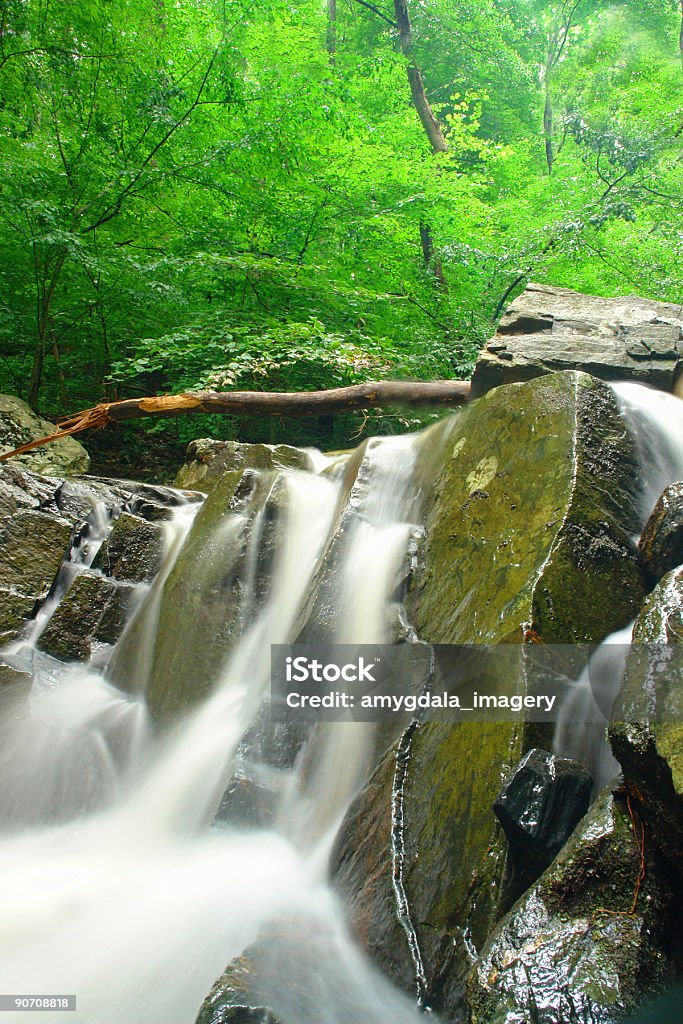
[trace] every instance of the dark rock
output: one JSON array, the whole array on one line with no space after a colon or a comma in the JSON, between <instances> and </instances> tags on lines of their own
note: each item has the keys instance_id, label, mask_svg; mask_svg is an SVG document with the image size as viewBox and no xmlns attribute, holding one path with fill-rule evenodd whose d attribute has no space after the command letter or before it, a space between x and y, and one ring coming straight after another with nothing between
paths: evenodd
<instances>
[{"instance_id":1,"label":"dark rock","mask_svg":"<svg viewBox=\"0 0 683 1024\"><path fill-rule=\"evenodd\" d=\"M139 590L132 585L108 579L94 572L85 570L76 579L58 606L39 639L38 648L63 661L87 659L91 656L93 643L114 644L122 633Z\"/></svg>"},{"instance_id":2,"label":"dark rock","mask_svg":"<svg viewBox=\"0 0 683 1024\"><path fill-rule=\"evenodd\" d=\"M678 305L632 297L610 298L584 295L571 290L530 283L525 290L508 308L493 339L480 353L472 379L472 394L476 397L502 384L523 381L557 370L583 370L603 380L631 380L652 385L663 390L673 390L683 353L683 319Z\"/></svg>"},{"instance_id":3,"label":"dark rock","mask_svg":"<svg viewBox=\"0 0 683 1024\"><path fill-rule=\"evenodd\" d=\"M589 773L575 761L558 757L544 750L534 749L526 754L505 782L494 804L494 810L503 827L510 844L512 856L521 871L533 881L548 866L566 842L589 807L593 781Z\"/></svg>"},{"instance_id":4,"label":"dark rock","mask_svg":"<svg viewBox=\"0 0 683 1024\"><path fill-rule=\"evenodd\" d=\"M94 568L99 568L107 575L119 580L135 583L151 582L161 567L164 547L162 528L155 523L150 523L138 516L123 511L116 521L110 535L104 542L93 564Z\"/></svg>"},{"instance_id":5,"label":"dark rock","mask_svg":"<svg viewBox=\"0 0 683 1024\"><path fill-rule=\"evenodd\" d=\"M245 444L234 441L221 441L205 438L192 441L188 447L185 462L178 473L175 482L177 486L208 491L228 472L238 471L242 472L246 469L271 470L286 468L308 470L312 468L311 458L305 451L285 445Z\"/></svg>"},{"instance_id":6,"label":"dark rock","mask_svg":"<svg viewBox=\"0 0 683 1024\"><path fill-rule=\"evenodd\" d=\"M666 489L657 502L643 531L639 546L644 565L652 579L657 582L668 572L683 563L683 482L676 482Z\"/></svg>"},{"instance_id":7,"label":"dark rock","mask_svg":"<svg viewBox=\"0 0 683 1024\"><path fill-rule=\"evenodd\" d=\"M32 677L30 674L20 670L0 660L0 688L9 688L19 686L23 688L30 688Z\"/></svg>"},{"instance_id":8,"label":"dark rock","mask_svg":"<svg viewBox=\"0 0 683 1024\"><path fill-rule=\"evenodd\" d=\"M255 973L252 961L248 952L236 959L227 967L225 973L218 978L204 1002L197 1017L196 1024L279 1024L278 1020L267 1007L248 1005L249 995L255 980Z\"/></svg>"},{"instance_id":9,"label":"dark rock","mask_svg":"<svg viewBox=\"0 0 683 1024\"><path fill-rule=\"evenodd\" d=\"M87 472L90 464L89 456L82 444L71 437L65 437L20 456L16 456L10 461L14 464L23 466L35 473L57 475L71 475ZM0 395L0 454L9 451L34 440L53 434L56 429L55 425L37 416L26 403L13 396Z\"/></svg>"},{"instance_id":10,"label":"dark rock","mask_svg":"<svg viewBox=\"0 0 683 1024\"><path fill-rule=\"evenodd\" d=\"M678 567L665 576L646 600L634 626L633 641L627 660L621 687L612 711L609 733L614 754L622 766L626 785L631 793L633 801L658 846L679 871L683 873L683 667L681 660L683 637L683 567Z\"/></svg>"},{"instance_id":11,"label":"dark rock","mask_svg":"<svg viewBox=\"0 0 683 1024\"><path fill-rule=\"evenodd\" d=\"M0 646L4 646L16 640L22 632L27 622L33 616L36 606L36 597L29 595L18 594L4 587L0 587Z\"/></svg>"},{"instance_id":12,"label":"dark rock","mask_svg":"<svg viewBox=\"0 0 683 1024\"><path fill-rule=\"evenodd\" d=\"M636 473L633 443L618 414L610 388L584 374L551 374L530 382L495 390L437 427L428 437L442 464L427 509L423 567L417 569L407 614L423 640L434 643L519 643L516 691L524 695L527 684L524 638L567 644L596 642L634 618L645 591L632 539L638 515L630 485ZM491 809L505 775L531 747L551 745L551 728L519 722L432 722L422 725L414 734L404 784L404 836L403 879L416 939L425 968L427 1002L457 1019L465 1011L464 990L468 965L510 903L508 845ZM375 958L399 985L414 987L415 971L404 930L396 915L390 821L396 747L356 799L343 825L333 870L351 909L351 922ZM490 692L510 692L510 676L493 670Z\"/></svg>"},{"instance_id":13,"label":"dark rock","mask_svg":"<svg viewBox=\"0 0 683 1024\"><path fill-rule=\"evenodd\" d=\"M646 845L642 853L628 809L608 792L596 802L551 866L494 929L471 973L468 985L472 1024L556 1024L575 1021L584 1024L616 1024L672 979L675 968L667 953L679 911L658 855Z\"/></svg>"}]
</instances>

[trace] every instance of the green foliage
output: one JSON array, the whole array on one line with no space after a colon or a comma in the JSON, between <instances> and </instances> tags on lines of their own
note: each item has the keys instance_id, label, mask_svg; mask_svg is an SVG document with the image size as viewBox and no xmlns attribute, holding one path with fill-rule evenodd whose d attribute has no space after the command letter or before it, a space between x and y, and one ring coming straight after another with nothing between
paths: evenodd
<instances>
[{"instance_id":1,"label":"green foliage","mask_svg":"<svg viewBox=\"0 0 683 1024\"><path fill-rule=\"evenodd\" d=\"M201 387L284 390L327 387L380 377L467 377L480 346L492 330L501 301L532 279L604 294L630 293L681 301L682 111L679 2L581 0L433 0L411 5L414 56L450 150L434 157L412 103L390 4L384 19L358 3L339 4L335 54L327 53L326 5L308 0L293 6L278 0L207 0L178 4L165 0L0 0L0 276L0 388L21 394L52 416L102 399ZM148 440L180 444L198 433L342 445L360 430L402 430L413 423L397 414L337 418L333 425L196 420L153 428ZM427 264L420 238L427 224L435 251Z\"/></svg>"}]
</instances>

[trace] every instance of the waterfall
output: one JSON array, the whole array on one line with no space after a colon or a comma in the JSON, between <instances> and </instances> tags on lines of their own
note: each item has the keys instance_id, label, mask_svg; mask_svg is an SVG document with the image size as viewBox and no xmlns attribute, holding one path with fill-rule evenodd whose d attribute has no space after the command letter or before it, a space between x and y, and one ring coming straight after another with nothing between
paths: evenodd
<instances>
[{"instance_id":1,"label":"waterfall","mask_svg":"<svg viewBox=\"0 0 683 1024\"><path fill-rule=\"evenodd\" d=\"M612 755L606 735L606 729L612 706L617 694L631 639L633 622L608 636L597 649L561 707L555 731L554 751L562 756L571 757L586 765L593 774L595 793L618 773L619 765ZM634 438L639 472L637 484L642 529L660 495L668 485L683 479L683 401L674 395L631 382L623 382L612 385L621 414Z\"/></svg>"},{"instance_id":2,"label":"waterfall","mask_svg":"<svg viewBox=\"0 0 683 1024\"><path fill-rule=\"evenodd\" d=\"M417 1008L372 967L347 933L343 910L324 876L329 847L349 801L366 776L373 751L374 725L353 722L321 723L301 738L288 763L279 765L266 724L271 643L295 641L300 635L357 643L390 641L404 618L400 606L419 520L420 492L414 478L418 438L407 437L369 441L359 456L315 460L313 472L252 473L251 486L231 504L206 541L206 558L195 560L194 573L240 564L239 586L224 611L234 619L236 638L226 639L225 656L208 695L161 728L151 723L142 690L159 671L158 652L174 567L196 541L202 518L180 507L168 531L165 563L105 665L63 665L34 650L38 631L30 639L34 680L29 700L7 708L0 728L3 829L0 839L0 988L3 993L75 993L78 1006L68 1019L85 1024L192 1024L214 981L231 961L248 951L257 968L250 1002L270 1006L285 1024L409 1024L417 1019ZM235 778L267 789L274 813L266 825L240 822L221 798ZM62 1011L6 1011L6 1021L63 1021ZM195 681L191 672L182 680L191 698Z\"/></svg>"}]
</instances>

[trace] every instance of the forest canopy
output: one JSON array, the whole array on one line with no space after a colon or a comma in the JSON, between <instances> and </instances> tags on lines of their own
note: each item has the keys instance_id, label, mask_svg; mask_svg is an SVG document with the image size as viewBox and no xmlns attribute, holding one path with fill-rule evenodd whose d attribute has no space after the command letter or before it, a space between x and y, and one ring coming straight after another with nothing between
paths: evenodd
<instances>
[{"instance_id":1,"label":"forest canopy","mask_svg":"<svg viewBox=\"0 0 683 1024\"><path fill-rule=\"evenodd\" d=\"M0 390L18 394L51 418L101 400L197 389L310 390L381 379L465 378L506 303L531 279L604 295L635 293L679 303L683 296L683 29L683 0L376 0L0 0L1 188ZM279 423L189 422L148 428L184 442L200 432L281 441L284 429ZM358 417L285 431L289 440L339 444L369 425ZM374 413L372 430L406 429L404 417Z\"/></svg>"}]
</instances>

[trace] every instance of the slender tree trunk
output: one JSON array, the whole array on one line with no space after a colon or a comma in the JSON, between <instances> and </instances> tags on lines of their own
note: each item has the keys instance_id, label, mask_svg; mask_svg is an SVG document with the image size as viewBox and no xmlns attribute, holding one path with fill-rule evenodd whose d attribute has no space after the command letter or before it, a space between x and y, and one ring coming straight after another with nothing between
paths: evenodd
<instances>
[{"instance_id":1,"label":"slender tree trunk","mask_svg":"<svg viewBox=\"0 0 683 1024\"><path fill-rule=\"evenodd\" d=\"M37 409L39 394L42 382L45 353L45 341L44 324L41 316L38 325L36 342L34 349L34 355L27 399L29 405L33 410Z\"/></svg>"},{"instance_id":2,"label":"slender tree trunk","mask_svg":"<svg viewBox=\"0 0 683 1024\"><path fill-rule=\"evenodd\" d=\"M552 176L554 160L552 131L553 129L553 112L549 86L549 82L546 82L545 102L543 123L544 131L546 161L548 169L548 174Z\"/></svg>"},{"instance_id":3,"label":"slender tree trunk","mask_svg":"<svg viewBox=\"0 0 683 1024\"><path fill-rule=\"evenodd\" d=\"M427 268L431 269L438 284L442 288L447 292L448 288L441 261L436 252L434 242L431 226L424 221L420 221L420 236L424 262Z\"/></svg>"},{"instance_id":4,"label":"slender tree trunk","mask_svg":"<svg viewBox=\"0 0 683 1024\"><path fill-rule=\"evenodd\" d=\"M438 120L435 115L427 98L420 69L414 59L412 48L412 29L406 0L394 0L394 8L396 21L398 28L401 50L407 61L406 71L413 102L423 127L434 152L444 152L448 151L448 145Z\"/></svg>"},{"instance_id":5,"label":"slender tree trunk","mask_svg":"<svg viewBox=\"0 0 683 1024\"><path fill-rule=\"evenodd\" d=\"M327 22L326 45L328 56L328 62L333 68L336 64L337 40L337 0L327 0Z\"/></svg>"},{"instance_id":6,"label":"slender tree trunk","mask_svg":"<svg viewBox=\"0 0 683 1024\"><path fill-rule=\"evenodd\" d=\"M679 50L683 61L683 0L680 0L681 14L681 24L679 38Z\"/></svg>"}]
</instances>

